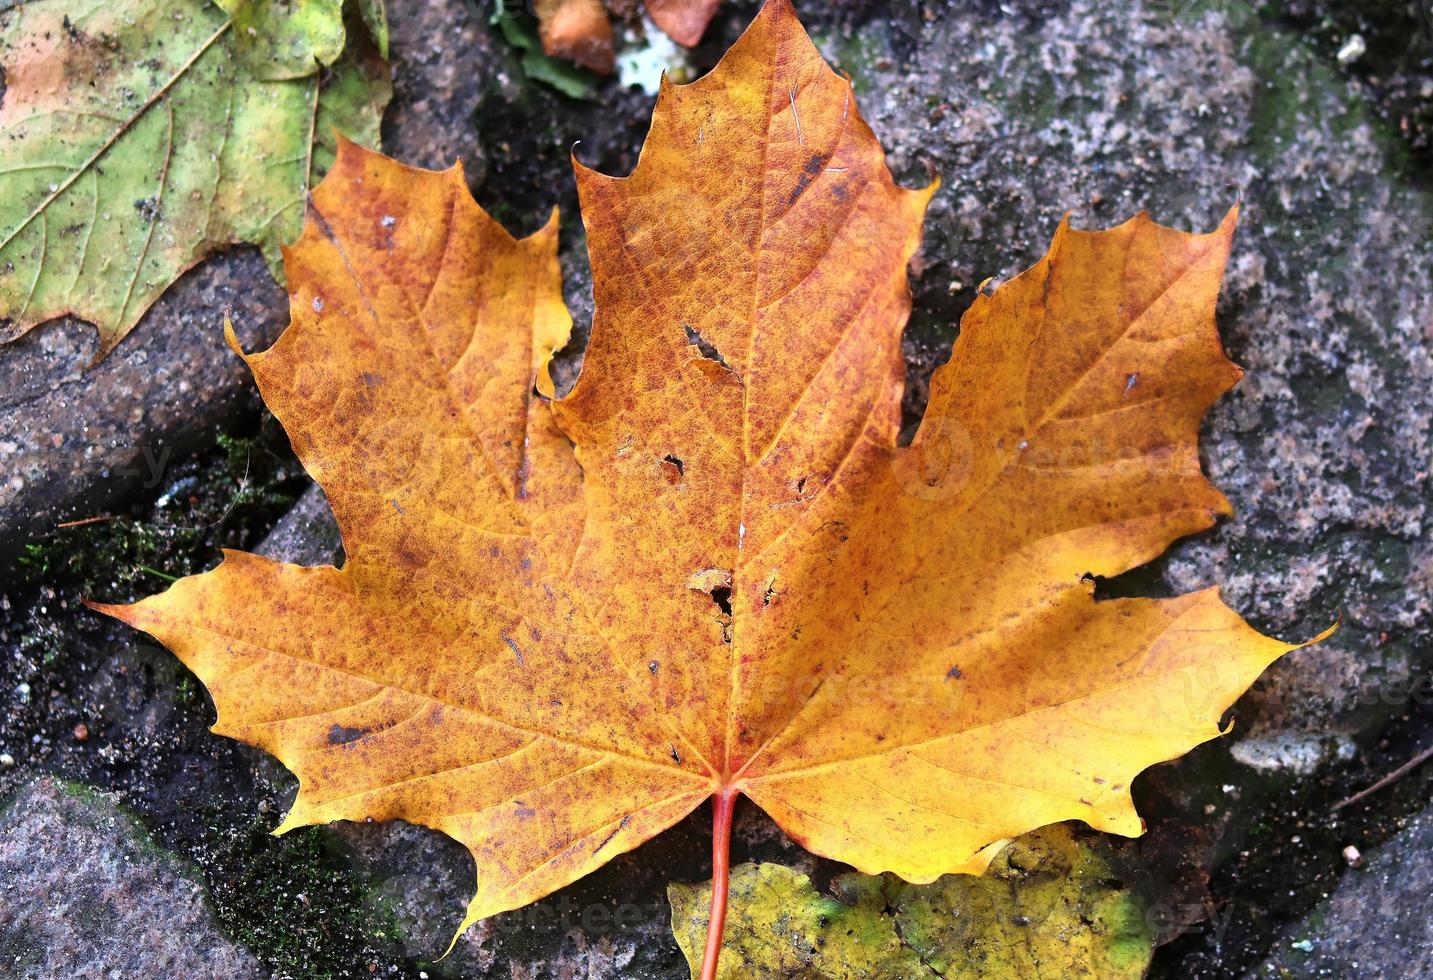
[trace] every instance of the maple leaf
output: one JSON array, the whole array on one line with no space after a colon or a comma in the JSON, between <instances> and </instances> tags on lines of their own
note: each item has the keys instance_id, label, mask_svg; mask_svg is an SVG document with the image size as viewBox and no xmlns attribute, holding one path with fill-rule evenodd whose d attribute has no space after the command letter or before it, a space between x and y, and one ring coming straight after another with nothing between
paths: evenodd
<instances>
[{"instance_id":1,"label":"maple leaf","mask_svg":"<svg viewBox=\"0 0 1433 980\"><path fill-rule=\"evenodd\" d=\"M1175 598L1095 601L1092 582L1155 558L1173 539L1210 526L1230 506L1202 475L1195 446L1201 415L1240 375L1222 352L1212 315L1236 215L1208 235L1181 234L1140 217L1105 232L1059 229L1046 258L970 308L912 445L897 446L904 369L899 339L910 305L905 272L932 192L897 188L846 81L827 68L785 0L771 0L715 71L689 86L664 86L636 172L618 180L575 165L593 267L596 314L582 373L572 394L555 401L547 364L571 328L560 294L555 224L515 241L471 200L460 169L424 173L347 144L314 196L301 241L285 252L293 323L270 350L246 356L263 396L329 500L344 534L345 567L304 568L228 551L220 567L128 607L96 607L160 638L209 686L219 714L214 730L266 748L299 776L300 793L279 830L328 821L402 818L448 833L469 847L480 870L464 924L541 898L647 839L714 797L714 906L704 975L714 976L726 898L727 844L734 798L746 794L807 848L872 873L889 870L916 884L953 872L980 873L1011 837L1071 818L1123 835L1142 832L1128 789L1138 772L1219 734L1219 716L1268 664L1294 647L1254 632L1210 590Z\"/></svg>"},{"instance_id":2,"label":"maple leaf","mask_svg":"<svg viewBox=\"0 0 1433 980\"><path fill-rule=\"evenodd\" d=\"M356 9L374 40L344 28L340 0L303 0L288 6L269 0L83 0L37 0L12 9L0 2L0 74L6 85L0 120L6 165L0 173L0 342L12 341L40 323L70 313L93 322L99 331L97 359L111 351L178 275L223 246L242 242L259 246L277 276L280 246L299 235L305 195L333 158L335 130L377 146L380 120L392 90L386 63L387 25L381 0L357 0Z\"/></svg>"},{"instance_id":3,"label":"maple leaf","mask_svg":"<svg viewBox=\"0 0 1433 980\"><path fill-rule=\"evenodd\" d=\"M581 66L607 75L613 71L615 55L611 22L602 0L536 0L534 11L538 19L539 33L545 54L570 60ZM655 24L680 45L690 46L697 45L721 0L646 0L645 10Z\"/></svg>"}]
</instances>

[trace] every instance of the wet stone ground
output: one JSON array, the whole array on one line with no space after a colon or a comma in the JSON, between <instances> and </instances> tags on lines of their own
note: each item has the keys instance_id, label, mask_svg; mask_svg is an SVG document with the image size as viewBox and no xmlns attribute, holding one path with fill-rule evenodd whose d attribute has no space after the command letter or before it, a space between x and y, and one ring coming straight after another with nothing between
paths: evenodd
<instances>
[{"instance_id":1,"label":"wet stone ground","mask_svg":"<svg viewBox=\"0 0 1433 980\"><path fill-rule=\"evenodd\" d=\"M1277 666L1232 710L1233 733L1141 778L1134 788L1152 831L1134 847L1166 938L1153 967L1155 977L1427 976L1432 764L1341 810L1335 806L1433 743L1433 432L1433 29L1408 2L951 2L833 0L804 11L826 57L852 75L862 107L906 184L923 183L928 163L943 177L913 281L915 308L907 338L909 423L918 423L930 370L947 355L960 316L985 278L1006 279L1038 258L1064 213L1080 228L1113 224L1144 208L1169 225L1208 228L1236 200L1244 211L1219 315L1227 349L1249 374L1204 424L1205 466L1238 515L1141 570L1100 586L1106 594L1162 595L1220 582L1230 603L1263 630L1302 639L1342 616L1336 637ZM305 562L329 561L337 545L324 507L218 333L226 306L251 347L283 327L282 293L243 250L204 264L183 278L107 362L87 370L94 334L76 322L50 323L0 355L0 974L291 976L685 977L669 929L665 882L708 877L705 811L537 906L474 926L439 963L474 878L471 861L452 841L407 825L341 825L270 836L294 790L292 778L261 753L207 733L213 710L197 681L152 641L86 613L79 599L131 600L217 562L219 547L246 547ZM386 149L406 162L439 167L461 158L478 200L518 233L534 230L555 202L564 210L562 258L579 337L558 373L571 383L592 304L568 152L612 174L631 170L652 99L609 81L594 104L570 100L525 78L514 53L462 2L394 5L395 101L385 126ZM826 882L840 867L806 856L751 807L739 812L733 859L781 859ZM689 60L693 72L708 68L751 16L751 3L731 3ZM207 967L182 958L203 949Z\"/></svg>"}]
</instances>

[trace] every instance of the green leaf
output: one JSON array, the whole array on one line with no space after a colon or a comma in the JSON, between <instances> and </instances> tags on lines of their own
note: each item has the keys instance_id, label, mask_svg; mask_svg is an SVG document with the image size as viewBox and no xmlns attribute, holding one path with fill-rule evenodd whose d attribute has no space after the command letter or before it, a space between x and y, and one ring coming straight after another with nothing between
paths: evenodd
<instances>
[{"instance_id":1,"label":"green leaf","mask_svg":"<svg viewBox=\"0 0 1433 980\"><path fill-rule=\"evenodd\" d=\"M352 38L344 54L325 78L319 97L314 135L313 180L321 178L333 163L337 148L336 132L367 147L377 148L380 142L380 126L383 113L393 94L391 75L382 50L386 50L386 38L381 40L375 35L372 40Z\"/></svg>"},{"instance_id":2,"label":"green leaf","mask_svg":"<svg viewBox=\"0 0 1433 980\"><path fill-rule=\"evenodd\" d=\"M384 0L356 0L361 18L367 27L381 57L387 59L389 52L389 28L385 9Z\"/></svg>"},{"instance_id":3,"label":"green leaf","mask_svg":"<svg viewBox=\"0 0 1433 980\"><path fill-rule=\"evenodd\" d=\"M508 45L521 52L520 67L527 77L549 86L574 99L591 100L595 98L598 76L567 61L553 58L543 53L537 33L533 26L510 13L507 5L500 0L496 0L488 22L497 27Z\"/></svg>"},{"instance_id":4,"label":"green leaf","mask_svg":"<svg viewBox=\"0 0 1433 980\"><path fill-rule=\"evenodd\" d=\"M342 13L342 0L212 0L229 13L233 24L237 52L253 75L268 80L301 78L316 73L321 65L331 65L344 49L345 35Z\"/></svg>"},{"instance_id":5,"label":"green leaf","mask_svg":"<svg viewBox=\"0 0 1433 980\"><path fill-rule=\"evenodd\" d=\"M929 885L910 885L893 876L840 875L832 884L833 896L820 895L807 876L777 864L745 864L733 869L720 977L730 980L897 978L904 980L1035 976L1137 978L1143 975L1154 949L1154 931L1142 899L1120 886L1106 857L1093 846L1076 840L1065 825L1054 825L1017 839L998 856L983 876L949 875ZM668 889L676 938L696 978L704 951L711 883L695 885L673 884Z\"/></svg>"},{"instance_id":6,"label":"green leaf","mask_svg":"<svg viewBox=\"0 0 1433 980\"><path fill-rule=\"evenodd\" d=\"M387 69L367 42L351 44L330 70L299 79L269 80L251 75L237 51L235 26L209 0L36 0L0 14L0 64L8 85L0 111L0 145L6 149L0 169L0 343L58 315L73 314L95 323L101 336L97 358L109 352L180 273L228 243L252 243L263 249L272 269L277 267L280 246L301 230L304 198L331 158L332 126L361 142L377 144L379 119L391 92Z\"/></svg>"}]
</instances>

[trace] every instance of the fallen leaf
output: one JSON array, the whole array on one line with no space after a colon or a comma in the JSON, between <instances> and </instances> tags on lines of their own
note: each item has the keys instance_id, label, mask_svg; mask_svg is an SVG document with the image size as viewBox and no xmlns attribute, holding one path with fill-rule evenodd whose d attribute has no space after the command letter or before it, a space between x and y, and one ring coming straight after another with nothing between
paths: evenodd
<instances>
[{"instance_id":1,"label":"fallen leaf","mask_svg":"<svg viewBox=\"0 0 1433 980\"><path fill-rule=\"evenodd\" d=\"M206 0L88 0L84 3L40 0L0 13L0 65L7 87L0 113L0 137L6 148L6 166L0 174L0 342L13 340L39 323L69 313L93 322L99 330L98 358L109 352L180 273L228 243L251 243L261 247L277 275L280 246L298 236L308 187L332 158L335 127L354 139L376 146L381 115L391 93L388 68L361 27L345 48L338 2L305 2L291 20L278 15L268 0L230 0L237 22ZM368 0L365 9L382 11L378 0ZM323 58L333 65L320 77ZM304 77L289 77L306 65Z\"/></svg>"},{"instance_id":2,"label":"fallen leaf","mask_svg":"<svg viewBox=\"0 0 1433 980\"><path fill-rule=\"evenodd\" d=\"M926 885L910 885L893 876L841 875L831 883L832 898L818 892L807 876L779 864L750 864L734 867L721 977L769 980L816 976L838 980L887 976L903 980L1034 976L1134 978L1142 977L1154 950L1153 914L1144 899L1121 884L1114 861L1097 844L1076 839L1065 824L1028 833L1002 850L984 876L950 875ZM674 934L696 977L707 931L711 884L668 886Z\"/></svg>"},{"instance_id":3,"label":"fallen leaf","mask_svg":"<svg viewBox=\"0 0 1433 980\"><path fill-rule=\"evenodd\" d=\"M606 10L598 0L536 0L535 8L543 50L548 56L566 59L592 71L609 74L613 71L615 58L612 29Z\"/></svg>"},{"instance_id":4,"label":"fallen leaf","mask_svg":"<svg viewBox=\"0 0 1433 980\"><path fill-rule=\"evenodd\" d=\"M593 99L596 94L597 76L585 69L566 60L550 56L544 52L542 41L528 19L515 14L500 3L495 4L488 23L497 28L506 43L520 52L520 67L526 77L550 86L574 99Z\"/></svg>"},{"instance_id":5,"label":"fallen leaf","mask_svg":"<svg viewBox=\"0 0 1433 980\"><path fill-rule=\"evenodd\" d=\"M715 71L689 86L665 86L635 173L619 180L576 165L597 301L590 345L574 392L553 402L547 362L569 336L556 261L556 223L515 241L471 200L460 171L422 173L345 143L287 260L293 323L271 350L247 356L262 394L333 507L346 545L345 567L301 568L229 551L220 567L131 606L98 608L160 638L210 687L219 713L215 730L266 748L300 776L300 793L279 831L322 821L401 818L449 833L475 854L479 883L463 924L534 901L634 847L714 796L714 865L722 903L732 803L745 793L807 848L872 874L889 870L914 883L983 870L1013 836L1072 818L1121 835L1142 832L1128 789L1138 772L1219 734L1219 717L1268 664L1294 647L1255 633L1210 590L1175 598L1095 601L1093 580L1148 562L1176 538L1210 526L1230 505L1202 476L1195 446L1202 413L1240 374L1221 351L1213 310L1236 216L1209 235L1182 234L1141 217L1101 233L1061 226L1046 258L971 307L913 444L897 446L904 369L899 338L910 307L905 273L931 193L897 188L846 81L826 67L785 0L771 0Z\"/></svg>"},{"instance_id":6,"label":"fallen leaf","mask_svg":"<svg viewBox=\"0 0 1433 980\"><path fill-rule=\"evenodd\" d=\"M611 22L602 0L536 0L534 9L544 50L549 56L567 59L593 71L609 75L614 69L615 55ZM646 0L645 12L661 30L678 43L689 47L697 44L720 4L720 0Z\"/></svg>"},{"instance_id":7,"label":"fallen leaf","mask_svg":"<svg viewBox=\"0 0 1433 980\"><path fill-rule=\"evenodd\" d=\"M677 43L690 47L698 43L720 4L721 0L646 0L645 7L647 13L656 24Z\"/></svg>"},{"instance_id":8,"label":"fallen leaf","mask_svg":"<svg viewBox=\"0 0 1433 980\"><path fill-rule=\"evenodd\" d=\"M386 13L385 0L356 0L357 8L361 19L373 39L381 58L387 59L389 55L389 26Z\"/></svg>"},{"instance_id":9,"label":"fallen leaf","mask_svg":"<svg viewBox=\"0 0 1433 980\"><path fill-rule=\"evenodd\" d=\"M313 74L320 65L331 65L343 51L345 39L342 12L343 0L212 0L230 15L236 49L251 74L256 78L278 80L306 77Z\"/></svg>"}]
</instances>

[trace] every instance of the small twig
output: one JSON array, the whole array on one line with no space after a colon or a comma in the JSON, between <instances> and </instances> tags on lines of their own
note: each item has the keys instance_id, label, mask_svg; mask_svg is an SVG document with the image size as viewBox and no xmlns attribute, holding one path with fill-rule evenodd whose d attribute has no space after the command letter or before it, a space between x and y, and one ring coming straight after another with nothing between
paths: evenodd
<instances>
[{"instance_id":1,"label":"small twig","mask_svg":"<svg viewBox=\"0 0 1433 980\"><path fill-rule=\"evenodd\" d=\"M104 514L77 520L60 523L56 525L56 529L66 529L115 519L113 515Z\"/></svg>"},{"instance_id":2,"label":"small twig","mask_svg":"<svg viewBox=\"0 0 1433 980\"><path fill-rule=\"evenodd\" d=\"M185 524L179 523L157 524L151 525L163 530L184 531L192 531L207 530L218 526L224 522L237 505L240 497L248 490L252 456L252 445L246 451L246 458L244 475L236 483L235 490L225 510L216 520L203 524Z\"/></svg>"},{"instance_id":3,"label":"small twig","mask_svg":"<svg viewBox=\"0 0 1433 980\"><path fill-rule=\"evenodd\" d=\"M1431 746L1370 786L1356 793L1333 806L1332 810L1337 811L1378 791L1385 788L1419 767L1433 757L1433 746Z\"/></svg>"},{"instance_id":4,"label":"small twig","mask_svg":"<svg viewBox=\"0 0 1433 980\"><path fill-rule=\"evenodd\" d=\"M134 567L142 571L166 580L172 583L180 581L178 577L170 575L145 565L139 564Z\"/></svg>"},{"instance_id":5,"label":"small twig","mask_svg":"<svg viewBox=\"0 0 1433 980\"><path fill-rule=\"evenodd\" d=\"M236 490L224 512L214 521L204 526L206 529L215 527L225 521L236 505L239 499L248 489L249 475L252 458L252 443L246 449L246 457L244 475L236 484Z\"/></svg>"}]
</instances>

